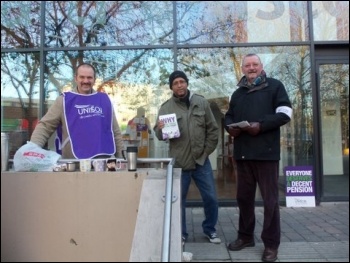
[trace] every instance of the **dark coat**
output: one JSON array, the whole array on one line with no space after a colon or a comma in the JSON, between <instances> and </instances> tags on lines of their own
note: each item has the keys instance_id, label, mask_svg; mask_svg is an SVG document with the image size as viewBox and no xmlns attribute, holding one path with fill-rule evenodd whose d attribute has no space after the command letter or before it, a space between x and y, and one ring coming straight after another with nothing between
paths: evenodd
<instances>
[{"instance_id":1,"label":"dark coat","mask_svg":"<svg viewBox=\"0 0 350 263\"><path fill-rule=\"evenodd\" d=\"M248 87L244 81L240 81L238 89L232 94L228 110L225 116L225 129L228 130L226 125L242 121L255 122L260 122L260 133L254 137L245 132L234 138L234 158L237 160L280 160L280 127L291 120L292 109L290 100L283 84L278 80L271 78L266 78L263 83L256 87ZM286 109L285 113L282 112Z\"/></svg>"}]
</instances>

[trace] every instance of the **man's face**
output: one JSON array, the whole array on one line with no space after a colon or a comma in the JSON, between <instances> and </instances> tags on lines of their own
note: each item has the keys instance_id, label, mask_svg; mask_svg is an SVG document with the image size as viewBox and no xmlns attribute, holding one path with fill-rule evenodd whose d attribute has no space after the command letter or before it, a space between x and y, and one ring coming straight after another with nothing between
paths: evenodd
<instances>
[{"instance_id":1,"label":"man's face","mask_svg":"<svg viewBox=\"0 0 350 263\"><path fill-rule=\"evenodd\" d=\"M245 58L242 65L242 71L246 77L249 83L252 83L254 79L258 77L261 73L263 69L263 65L260 60L257 56L251 56Z\"/></svg>"},{"instance_id":2,"label":"man's face","mask_svg":"<svg viewBox=\"0 0 350 263\"><path fill-rule=\"evenodd\" d=\"M179 77L175 79L172 84L172 90L175 96L181 98L185 97L187 94L187 88L188 86L186 80L180 77Z\"/></svg>"},{"instance_id":3,"label":"man's face","mask_svg":"<svg viewBox=\"0 0 350 263\"><path fill-rule=\"evenodd\" d=\"M75 75L75 80L77 84L78 90L79 93L84 94L90 94L93 86L95 82L94 71L91 67L87 66L81 66L78 70L76 76Z\"/></svg>"}]
</instances>

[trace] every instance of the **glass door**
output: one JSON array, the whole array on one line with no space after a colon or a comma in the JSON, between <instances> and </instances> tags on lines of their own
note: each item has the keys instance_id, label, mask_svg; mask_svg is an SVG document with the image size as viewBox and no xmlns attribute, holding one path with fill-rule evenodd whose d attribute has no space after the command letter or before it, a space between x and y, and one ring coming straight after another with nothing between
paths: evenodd
<instances>
[{"instance_id":1,"label":"glass door","mask_svg":"<svg viewBox=\"0 0 350 263\"><path fill-rule=\"evenodd\" d=\"M320 128L319 134L320 138L320 144L321 154L320 158L321 172L321 201L336 200L342 201L348 200L349 196L349 65L348 61L341 61L319 60L317 64L316 70L318 78L318 96Z\"/></svg>"}]
</instances>

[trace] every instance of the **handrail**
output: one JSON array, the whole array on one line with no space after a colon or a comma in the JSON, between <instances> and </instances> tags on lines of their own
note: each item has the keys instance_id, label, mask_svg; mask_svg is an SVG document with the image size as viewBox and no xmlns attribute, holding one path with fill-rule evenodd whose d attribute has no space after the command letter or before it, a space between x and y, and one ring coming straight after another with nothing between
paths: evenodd
<instances>
[{"instance_id":1,"label":"handrail","mask_svg":"<svg viewBox=\"0 0 350 263\"><path fill-rule=\"evenodd\" d=\"M173 167L175 160L176 159L171 159L167 167L167 173L165 195L165 202L163 230L162 250L161 257L161 262L169 262L170 260L170 245L171 223L172 210L173 182Z\"/></svg>"},{"instance_id":2,"label":"handrail","mask_svg":"<svg viewBox=\"0 0 350 263\"><path fill-rule=\"evenodd\" d=\"M162 245L161 258L161 262L170 262L170 244L171 226L172 208L173 186L173 166L175 162L175 158L138 158L137 162L140 163L168 163L167 170L166 178L165 197L164 213L163 228Z\"/></svg>"},{"instance_id":3,"label":"handrail","mask_svg":"<svg viewBox=\"0 0 350 263\"><path fill-rule=\"evenodd\" d=\"M162 245L161 258L161 262L170 262L170 245L171 225L172 209L173 187L173 166L175 162L175 158L138 158L137 162L140 163L159 163L157 162L164 163L162 162L168 163L167 170L166 179L165 198L163 228Z\"/></svg>"}]
</instances>

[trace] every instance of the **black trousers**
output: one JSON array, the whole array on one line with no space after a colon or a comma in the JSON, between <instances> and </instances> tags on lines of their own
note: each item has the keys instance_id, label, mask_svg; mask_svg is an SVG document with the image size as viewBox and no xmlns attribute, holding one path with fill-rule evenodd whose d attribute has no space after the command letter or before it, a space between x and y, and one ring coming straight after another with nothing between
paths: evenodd
<instances>
[{"instance_id":1,"label":"black trousers","mask_svg":"<svg viewBox=\"0 0 350 263\"><path fill-rule=\"evenodd\" d=\"M240 213L239 218L239 223L238 238L248 241L253 240L256 220L255 217L255 197L257 184L259 186L264 206L264 219L261 237L265 247L276 249L280 246L280 241L281 232L280 225L280 217L278 189L279 163L278 161L245 161L237 160L237 201Z\"/></svg>"}]
</instances>

